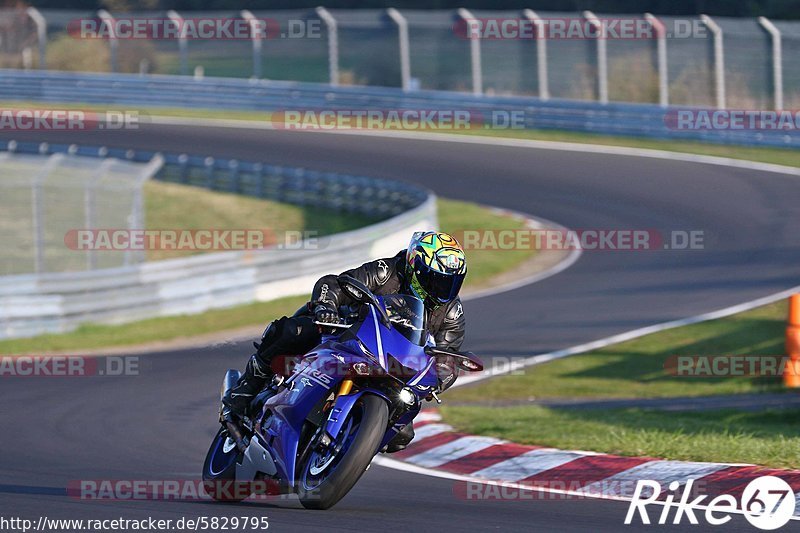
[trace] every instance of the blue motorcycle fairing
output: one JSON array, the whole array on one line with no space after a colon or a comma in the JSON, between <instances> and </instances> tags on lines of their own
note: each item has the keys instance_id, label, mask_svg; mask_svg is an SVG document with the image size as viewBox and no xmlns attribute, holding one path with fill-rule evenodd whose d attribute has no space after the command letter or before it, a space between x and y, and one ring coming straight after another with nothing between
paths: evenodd
<instances>
[{"instance_id":1,"label":"blue motorcycle fairing","mask_svg":"<svg viewBox=\"0 0 800 533\"><path fill-rule=\"evenodd\" d=\"M379 449L381 449L389 443L395 436L398 432L402 430L405 426L413 421L419 413L421 409L421 404L418 404L417 407L408 411L402 415L400 417L386 433L380 446Z\"/></svg>"},{"instance_id":2,"label":"blue motorcycle fairing","mask_svg":"<svg viewBox=\"0 0 800 533\"><path fill-rule=\"evenodd\" d=\"M287 387L266 401L261 414L261 434L269 449L278 468L279 475L291 485L294 483L296 460L301 433L307 417L318 405L336 391L344 375L340 372L334 375L340 360L332 354L340 354L334 347L342 345L334 341L328 341L320 345L304 359L299 364L294 373L286 382ZM348 358L355 360L366 360L365 358L348 354Z\"/></svg>"},{"instance_id":3,"label":"blue motorcycle fairing","mask_svg":"<svg viewBox=\"0 0 800 533\"><path fill-rule=\"evenodd\" d=\"M359 399L365 394L373 394L381 397L391 405L391 400L382 392L372 389L364 389L357 392L337 397L336 401L330 413L326 422L325 429L329 436L334 438L338 435L352 408Z\"/></svg>"},{"instance_id":4,"label":"blue motorcycle fairing","mask_svg":"<svg viewBox=\"0 0 800 533\"><path fill-rule=\"evenodd\" d=\"M369 314L358 328L356 336L376 359L384 370L392 374L399 369L394 361L407 368L419 372L408 381L409 386L416 387L419 393L432 390L439 384L435 369L435 359L426 354L423 346L410 343L400 332L393 328L388 328L380 322L378 315L374 308L370 307ZM379 302L383 302L382 297L378 297Z\"/></svg>"},{"instance_id":5,"label":"blue motorcycle fairing","mask_svg":"<svg viewBox=\"0 0 800 533\"><path fill-rule=\"evenodd\" d=\"M277 468L278 476L289 486L295 487L299 446L303 428L309 415L322 406L323 402L336 394L343 379L350 376L353 364L363 362L374 368L378 367L390 374L397 370L397 363L416 373L403 379L420 400L391 427L387 428L381 447L418 414L422 398L438 385L435 366L435 359L425 354L424 347L408 340L398 329L382 324L375 309L369 305L361 320L350 328L341 342L338 337L328 336L299 362L292 375L286 382L287 387L268 399L264 404L257 431L264 446L269 452ZM391 406L394 402L381 391L365 387L354 393L338 397L324 424L325 429L332 438L337 437L353 406L363 394L374 394L385 399Z\"/></svg>"}]
</instances>

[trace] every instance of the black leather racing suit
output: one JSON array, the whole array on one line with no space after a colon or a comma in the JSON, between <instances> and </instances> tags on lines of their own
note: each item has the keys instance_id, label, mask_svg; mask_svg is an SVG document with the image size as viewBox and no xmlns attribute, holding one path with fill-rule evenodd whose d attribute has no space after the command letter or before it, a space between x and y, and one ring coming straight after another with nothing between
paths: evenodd
<instances>
[{"instance_id":1,"label":"black leather racing suit","mask_svg":"<svg viewBox=\"0 0 800 533\"><path fill-rule=\"evenodd\" d=\"M320 334L313 322L313 309L322 302L338 309L354 302L339 288L336 275L326 275L318 280L312 292L311 300L306 307L291 317L284 317L270 324L265 331L256 356L259 366L264 369L269 368L274 357L278 355L302 355L314 348L320 341ZM342 273L360 280L376 295L401 293L410 294L405 278L405 249L393 257L372 261ZM426 303L428 315L428 328L438 347L457 350L461 347L465 333L465 317L460 299L456 298L452 302L433 308ZM441 391L450 388L457 377L453 361L442 361L437 366Z\"/></svg>"},{"instance_id":2,"label":"black leather racing suit","mask_svg":"<svg viewBox=\"0 0 800 533\"><path fill-rule=\"evenodd\" d=\"M270 324L265 331L260 344L256 342L257 352L248 364L248 370L257 379L267 379L271 375L270 368L275 369L274 359L278 356L297 356L305 354L319 344L322 336L314 323L314 309L321 305L333 311L354 303L339 287L336 275L326 275L319 279L313 289L311 301L291 317L284 317ZM393 257L369 262L343 273L360 280L376 295L399 293L410 294L405 274L405 249ZM463 309L460 299L456 297L452 302L434 307L425 302L429 329L438 347L456 350L460 349L465 333L465 321ZM453 385L457 376L454 360L438 360L436 367L439 380L439 390L443 391ZM404 449L414 437L413 424L407 424L389 443L385 451L391 453ZM229 391L232 399L234 392L240 396L246 396L235 388ZM237 387L246 388L247 384L241 382Z\"/></svg>"}]
</instances>

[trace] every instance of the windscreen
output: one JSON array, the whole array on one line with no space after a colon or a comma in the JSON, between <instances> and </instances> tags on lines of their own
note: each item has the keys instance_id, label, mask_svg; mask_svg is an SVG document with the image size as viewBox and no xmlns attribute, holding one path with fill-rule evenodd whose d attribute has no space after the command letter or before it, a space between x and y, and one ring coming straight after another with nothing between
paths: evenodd
<instances>
[{"instance_id":1,"label":"windscreen","mask_svg":"<svg viewBox=\"0 0 800 533\"><path fill-rule=\"evenodd\" d=\"M425 308L423 302L416 297L405 295L394 294L383 296L383 302L393 327L412 343L421 346L425 344L427 337L427 328Z\"/></svg>"}]
</instances>

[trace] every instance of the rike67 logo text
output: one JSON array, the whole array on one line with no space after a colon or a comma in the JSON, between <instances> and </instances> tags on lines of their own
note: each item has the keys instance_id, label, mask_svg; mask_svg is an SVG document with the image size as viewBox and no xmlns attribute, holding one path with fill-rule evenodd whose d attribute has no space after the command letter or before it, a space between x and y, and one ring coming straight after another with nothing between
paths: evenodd
<instances>
[{"instance_id":1,"label":"rike67 logo text","mask_svg":"<svg viewBox=\"0 0 800 533\"><path fill-rule=\"evenodd\" d=\"M664 497L660 483L652 480L638 480L624 523L629 526L636 518L637 514L643 524L652 524L649 511L656 511L653 518L657 518L655 523L663 525L669 523L676 525L683 523L684 518L689 524L698 525L698 514L710 525L723 525L730 521L732 514L742 514L750 524L762 530L775 530L787 524L794 514L796 503L796 496L790 485L782 479L774 476L763 476L751 481L744 490L739 501L731 494L721 494L706 502L708 495L699 495L690 500L694 496L692 492L694 480L689 480L679 494L681 483L674 481L668 485L669 491Z\"/></svg>"}]
</instances>

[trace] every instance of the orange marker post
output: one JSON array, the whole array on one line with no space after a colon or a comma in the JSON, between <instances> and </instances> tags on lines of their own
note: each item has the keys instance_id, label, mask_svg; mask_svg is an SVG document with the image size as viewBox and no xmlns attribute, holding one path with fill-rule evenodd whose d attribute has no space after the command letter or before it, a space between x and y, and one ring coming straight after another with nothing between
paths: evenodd
<instances>
[{"instance_id":1,"label":"orange marker post","mask_svg":"<svg viewBox=\"0 0 800 533\"><path fill-rule=\"evenodd\" d=\"M786 333L786 348L789 361L784 370L783 379L785 386L791 388L800 388L800 294L795 294L789 297L789 309Z\"/></svg>"}]
</instances>

